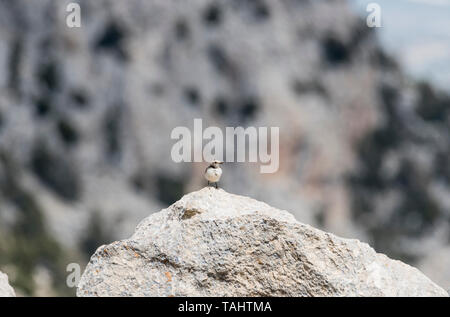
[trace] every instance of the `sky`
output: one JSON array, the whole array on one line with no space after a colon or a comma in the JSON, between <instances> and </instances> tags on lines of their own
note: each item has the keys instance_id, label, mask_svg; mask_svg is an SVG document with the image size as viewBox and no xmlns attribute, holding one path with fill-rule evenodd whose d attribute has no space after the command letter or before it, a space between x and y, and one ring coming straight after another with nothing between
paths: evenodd
<instances>
[{"instance_id":1,"label":"sky","mask_svg":"<svg viewBox=\"0 0 450 317\"><path fill-rule=\"evenodd\" d=\"M450 0L379 0L375 1L365 0L349 0L357 12L363 16L367 16L366 8L368 3L378 3L381 8L381 28L378 28L379 37L384 48L389 52L394 55L408 74L417 79L425 79L430 81L441 89L450 93Z\"/></svg>"}]
</instances>

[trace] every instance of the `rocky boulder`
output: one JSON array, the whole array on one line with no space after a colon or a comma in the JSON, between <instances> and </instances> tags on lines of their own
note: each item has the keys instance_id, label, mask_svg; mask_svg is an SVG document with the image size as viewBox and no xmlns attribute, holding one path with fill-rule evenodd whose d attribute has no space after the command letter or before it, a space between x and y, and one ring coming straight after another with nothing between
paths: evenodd
<instances>
[{"instance_id":1,"label":"rocky boulder","mask_svg":"<svg viewBox=\"0 0 450 317\"><path fill-rule=\"evenodd\" d=\"M298 222L289 212L276 209L264 203L249 198L228 193L221 189L205 188L199 191L191 193L169 207L144 219L138 226L131 238L99 247L91 259L80 281L77 291L77 296L448 296L446 291L435 284L417 269L376 252L367 244L357 240L345 239Z\"/></svg>"},{"instance_id":2,"label":"rocky boulder","mask_svg":"<svg viewBox=\"0 0 450 317\"><path fill-rule=\"evenodd\" d=\"M9 284L7 275L1 272L0 273L0 297L14 297L15 295L15 293L13 289Z\"/></svg>"}]
</instances>

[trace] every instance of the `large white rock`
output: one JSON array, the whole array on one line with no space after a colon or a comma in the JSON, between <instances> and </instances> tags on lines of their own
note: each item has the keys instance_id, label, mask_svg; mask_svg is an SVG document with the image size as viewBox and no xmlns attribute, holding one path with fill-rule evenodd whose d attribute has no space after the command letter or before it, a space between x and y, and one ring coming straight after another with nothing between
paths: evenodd
<instances>
[{"instance_id":1,"label":"large white rock","mask_svg":"<svg viewBox=\"0 0 450 317\"><path fill-rule=\"evenodd\" d=\"M7 275L1 272L0 273L0 297L15 297L15 293L13 289L9 284Z\"/></svg>"},{"instance_id":2,"label":"large white rock","mask_svg":"<svg viewBox=\"0 0 450 317\"><path fill-rule=\"evenodd\" d=\"M435 284L417 269L376 252L368 245L357 240L344 239L296 221L289 212L276 209L266 204L246 197L230 194L220 189L206 188L189 194L170 207L152 215L142 221L131 238L100 247L92 257L79 283L77 296L387 296L448 296L447 292Z\"/></svg>"}]
</instances>

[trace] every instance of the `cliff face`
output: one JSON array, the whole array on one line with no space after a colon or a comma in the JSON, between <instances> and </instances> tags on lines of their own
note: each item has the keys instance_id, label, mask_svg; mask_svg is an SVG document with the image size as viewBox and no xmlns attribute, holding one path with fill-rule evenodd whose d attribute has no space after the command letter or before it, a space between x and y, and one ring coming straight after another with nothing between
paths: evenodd
<instances>
[{"instance_id":1,"label":"cliff face","mask_svg":"<svg viewBox=\"0 0 450 317\"><path fill-rule=\"evenodd\" d=\"M280 126L280 169L275 175L261 175L253 164L229 164L222 180L223 187L291 211L297 219L334 233L371 242L377 250L411 263L426 259L426 269L439 262L440 249L448 245L450 172L447 163L450 157L448 100L426 85L408 86L403 74L378 46L374 32L366 27L365 22L351 11L346 1L206 1L81 1L82 28L68 29L65 23L67 1L53 0L0 0L0 266L15 270L13 284L25 294L36 294L41 279L37 275L50 277L46 284L57 294L67 294L65 265L72 262L84 264L98 245L125 237L148 212L170 205L185 193L202 186L204 164L176 164L170 158L172 129L179 126L192 127L194 118L203 118L203 126ZM447 286L448 278L433 268L437 280ZM14 262L16 250L20 250L21 264Z\"/></svg>"},{"instance_id":2,"label":"cliff face","mask_svg":"<svg viewBox=\"0 0 450 317\"><path fill-rule=\"evenodd\" d=\"M448 296L446 292L414 268L376 252L366 244L356 240L343 239L300 223L288 212L273 208L266 204L246 197L230 194L221 189L206 188L189 194L168 208L153 214L141 222L131 238L100 247L92 257L78 286L77 296Z\"/></svg>"}]
</instances>

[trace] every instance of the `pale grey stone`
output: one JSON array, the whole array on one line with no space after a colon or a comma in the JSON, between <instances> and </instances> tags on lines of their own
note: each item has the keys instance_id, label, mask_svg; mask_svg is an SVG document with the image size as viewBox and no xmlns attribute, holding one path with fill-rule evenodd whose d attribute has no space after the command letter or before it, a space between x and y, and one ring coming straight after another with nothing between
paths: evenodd
<instances>
[{"instance_id":1,"label":"pale grey stone","mask_svg":"<svg viewBox=\"0 0 450 317\"><path fill-rule=\"evenodd\" d=\"M0 272L0 297L15 297L15 293L13 289L9 284L8 280L8 276L4 273Z\"/></svg>"},{"instance_id":2,"label":"pale grey stone","mask_svg":"<svg viewBox=\"0 0 450 317\"><path fill-rule=\"evenodd\" d=\"M435 284L417 269L376 252L367 244L353 239L345 239L298 222L289 212L277 209L253 199L228 193L221 189L205 188L185 196L168 208L149 216L140 223L131 238L99 247L92 257L80 281L77 292L77 296L448 296L446 291Z\"/></svg>"}]
</instances>

